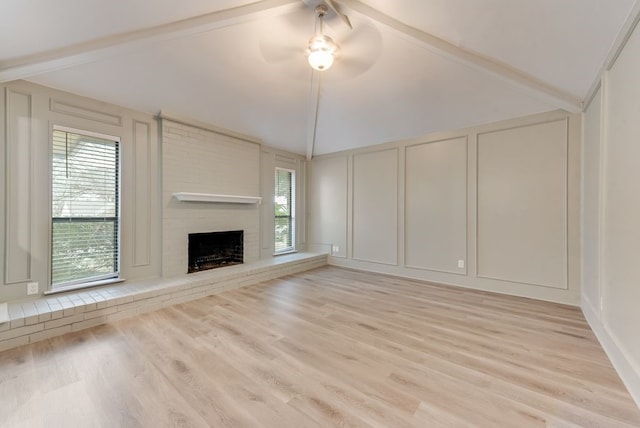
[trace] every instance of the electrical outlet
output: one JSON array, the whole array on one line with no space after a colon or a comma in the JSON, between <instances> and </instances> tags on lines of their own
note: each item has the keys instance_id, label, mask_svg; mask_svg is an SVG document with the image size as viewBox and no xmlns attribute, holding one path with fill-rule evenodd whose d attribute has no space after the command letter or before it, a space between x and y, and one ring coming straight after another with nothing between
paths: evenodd
<instances>
[{"instance_id":1,"label":"electrical outlet","mask_svg":"<svg viewBox=\"0 0 640 428\"><path fill-rule=\"evenodd\" d=\"M464 268L465 264L464 260L458 260L458 268Z\"/></svg>"},{"instance_id":2,"label":"electrical outlet","mask_svg":"<svg viewBox=\"0 0 640 428\"><path fill-rule=\"evenodd\" d=\"M333 245L332 248L332 253L338 253L340 250L339 246L337 245Z\"/></svg>"},{"instance_id":3,"label":"electrical outlet","mask_svg":"<svg viewBox=\"0 0 640 428\"><path fill-rule=\"evenodd\" d=\"M39 286L38 282L32 282L27 284L27 295L31 295L38 294L39 290Z\"/></svg>"}]
</instances>

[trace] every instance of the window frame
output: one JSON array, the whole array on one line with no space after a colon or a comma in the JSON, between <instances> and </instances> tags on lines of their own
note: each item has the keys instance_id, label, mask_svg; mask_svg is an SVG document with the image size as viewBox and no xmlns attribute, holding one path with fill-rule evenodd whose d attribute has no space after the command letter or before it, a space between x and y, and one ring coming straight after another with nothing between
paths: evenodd
<instances>
[{"instance_id":1,"label":"window frame","mask_svg":"<svg viewBox=\"0 0 640 428\"><path fill-rule=\"evenodd\" d=\"M48 222L49 228L48 281L47 294L51 294L124 281L121 277L121 260L122 242L121 238L122 226L122 156L123 151L121 138L113 135L55 124L51 126L49 138L49 190L48 194L49 200L49 218ZM114 259L115 267L114 272L62 282L54 286L53 281L53 225L54 221L53 212L53 139L55 131L63 132L112 141L117 144L116 184L116 197L115 224L117 228L116 239L116 250Z\"/></svg>"},{"instance_id":2,"label":"window frame","mask_svg":"<svg viewBox=\"0 0 640 428\"><path fill-rule=\"evenodd\" d=\"M284 171L291 174L290 186L291 190L291 200L289 204L290 212L289 216L275 216L275 210L276 184L274 181L274 208L272 212L274 222L273 227L274 236L273 240L274 250L274 255L279 255L297 252L296 243L296 201L297 197L296 192L296 170L291 168L276 166L274 170L274 179L277 179L278 171ZM276 232L275 234L276 220L279 218L286 218L290 219L291 246L278 250L276 248Z\"/></svg>"}]
</instances>

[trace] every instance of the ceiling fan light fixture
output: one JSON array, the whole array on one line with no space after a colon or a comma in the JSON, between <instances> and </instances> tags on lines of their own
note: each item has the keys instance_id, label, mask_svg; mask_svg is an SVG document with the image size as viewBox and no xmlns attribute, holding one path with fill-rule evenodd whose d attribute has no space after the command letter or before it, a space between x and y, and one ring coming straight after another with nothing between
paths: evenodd
<instances>
[{"instance_id":1,"label":"ceiling fan light fixture","mask_svg":"<svg viewBox=\"0 0 640 428\"><path fill-rule=\"evenodd\" d=\"M308 62L313 69L320 71L324 71L330 68L334 61L334 54L336 50L336 45L330 37L325 35L316 35L310 39L308 49Z\"/></svg>"}]
</instances>

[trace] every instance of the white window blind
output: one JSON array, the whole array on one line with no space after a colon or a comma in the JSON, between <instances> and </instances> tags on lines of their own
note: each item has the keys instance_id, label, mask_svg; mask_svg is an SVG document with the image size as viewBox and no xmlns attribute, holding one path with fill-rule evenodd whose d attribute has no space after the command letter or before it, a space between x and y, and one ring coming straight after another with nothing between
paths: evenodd
<instances>
[{"instance_id":1,"label":"white window blind","mask_svg":"<svg viewBox=\"0 0 640 428\"><path fill-rule=\"evenodd\" d=\"M65 130L55 129L53 133L52 154L52 213L51 266L52 288L60 287L117 277L119 269L119 141L76 133Z\"/></svg>"},{"instance_id":2,"label":"white window blind","mask_svg":"<svg viewBox=\"0 0 640 428\"><path fill-rule=\"evenodd\" d=\"M295 175L294 171L284 169L276 168L275 179L275 253L284 252L293 250L295 241L294 235L295 231L294 212L295 214Z\"/></svg>"}]
</instances>

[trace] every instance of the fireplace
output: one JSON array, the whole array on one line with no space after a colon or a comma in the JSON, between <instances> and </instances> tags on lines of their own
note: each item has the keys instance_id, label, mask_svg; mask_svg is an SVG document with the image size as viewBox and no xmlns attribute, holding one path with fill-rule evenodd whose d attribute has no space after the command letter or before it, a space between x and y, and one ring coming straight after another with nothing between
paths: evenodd
<instances>
[{"instance_id":1,"label":"fireplace","mask_svg":"<svg viewBox=\"0 0 640 428\"><path fill-rule=\"evenodd\" d=\"M243 237L244 233L241 229L237 231L230 231L188 234L188 273L190 273L243 263Z\"/></svg>"}]
</instances>

